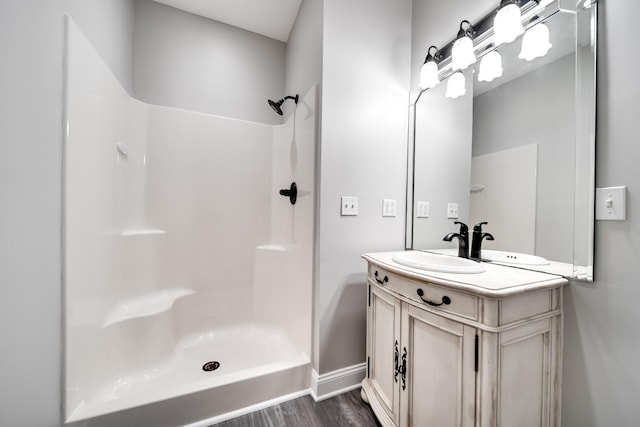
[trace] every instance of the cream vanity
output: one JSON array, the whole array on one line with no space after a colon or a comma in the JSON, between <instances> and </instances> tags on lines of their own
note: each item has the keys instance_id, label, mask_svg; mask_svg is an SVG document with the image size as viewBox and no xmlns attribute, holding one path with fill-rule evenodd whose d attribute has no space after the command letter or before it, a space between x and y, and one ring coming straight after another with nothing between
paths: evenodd
<instances>
[{"instance_id":1,"label":"cream vanity","mask_svg":"<svg viewBox=\"0 0 640 427\"><path fill-rule=\"evenodd\" d=\"M562 351L562 288L568 281L560 276L479 262L484 273L468 273L427 271L402 265L392 259L398 252L364 254L368 264L367 375L362 384L363 398L368 401L383 426L560 426L560 394ZM424 253L431 257L447 256ZM402 252L406 254L421 254L417 252Z\"/></svg>"}]
</instances>

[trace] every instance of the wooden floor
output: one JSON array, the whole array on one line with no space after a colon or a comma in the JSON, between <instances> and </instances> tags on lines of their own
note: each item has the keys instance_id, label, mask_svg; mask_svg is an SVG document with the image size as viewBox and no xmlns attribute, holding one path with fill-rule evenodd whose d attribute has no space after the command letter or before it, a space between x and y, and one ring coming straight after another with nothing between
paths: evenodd
<instances>
[{"instance_id":1,"label":"wooden floor","mask_svg":"<svg viewBox=\"0 0 640 427\"><path fill-rule=\"evenodd\" d=\"M350 392L316 403L311 396L305 396L249 414L214 425L218 427L280 427L284 426L307 427L327 427L356 426L361 427L380 426L369 405L361 400L359 388Z\"/></svg>"}]
</instances>

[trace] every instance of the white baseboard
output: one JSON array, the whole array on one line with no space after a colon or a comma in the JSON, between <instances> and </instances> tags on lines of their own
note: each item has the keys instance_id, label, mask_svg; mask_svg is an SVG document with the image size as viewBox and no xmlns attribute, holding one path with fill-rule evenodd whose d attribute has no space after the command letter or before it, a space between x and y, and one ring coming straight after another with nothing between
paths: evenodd
<instances>
[{"instance_id":1,"label":"white baseboard","mask_svg":"<svg viewBox=\"0 0 640 427\"><path fill-rule=\"evenodd\" d=\"M312 369L311 380L311 389L310 394L316 402L324 400L360 387L362 381L366 375L366 363L362 363L330 372L325 374L318 375L316 371Z\"/></svg>"}]
</instances>

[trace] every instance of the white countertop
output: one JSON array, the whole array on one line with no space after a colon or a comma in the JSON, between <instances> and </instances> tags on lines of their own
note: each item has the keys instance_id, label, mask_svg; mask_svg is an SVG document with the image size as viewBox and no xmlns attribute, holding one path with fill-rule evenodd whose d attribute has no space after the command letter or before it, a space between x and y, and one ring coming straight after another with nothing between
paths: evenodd
<instances>
[{"instance_id":1,"label":"white countertop","mask_svg":"<svg viewBox=\"0 0 640 427\"><path fill-rule=\"evenodd\" d=\"M482 273L468 274L434 272L404 266L393 261L392 257L399 252L369 253L362 256L367 261L398 275L414 279L427 281L436 284L489 297L504 297L522 293L562 286L569 282L562 276L540 272L527 270L490 263L482 263L486 271Z\"/></svg>"}]
</instances>

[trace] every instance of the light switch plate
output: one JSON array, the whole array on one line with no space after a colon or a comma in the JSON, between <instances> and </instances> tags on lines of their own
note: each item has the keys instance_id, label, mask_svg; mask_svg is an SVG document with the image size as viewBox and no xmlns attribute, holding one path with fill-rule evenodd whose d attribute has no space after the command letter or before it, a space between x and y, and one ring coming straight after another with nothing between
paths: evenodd
<instances>
[{"instance_id":1,"label":"light switch plate","mask_svg":"<svg viewBox=\"0 0 640 427\"><path fill-rule=\"evenodd\" d=\"M595 215L595 220L615 220L622 221L626 220L626 186L618 186L618 187L596 188L595 203L596 204Z\"/></svg>"},{"instance_id":2,"label":"light switch plate","mask_svg":"<svg viewBox=\"0 0 640 427\"><path fill-rule=\"evenodd\" d=\"M358 215L358 197L353 197L341 196L341 216L354 216Z\"/></svg>"},{"instance_id":3,"label":"light switch plate","mask_svg":"<svg viewBox=\"0 0 640 427\"><path fill-rule=\"evenodd\" d=\"M429 202L425 201L417 201L416 208L416 218L428 218L429 216Z\"/></svg>"},{"instance_id":4,"label":"light switch plate","mask_svg":"<svg viewBox=\"0 0 640 427\"><path fill-rule=\"evenodd\" d=\"M395 217L396 215L396 200L390 199L383 199L383 207L382 216L385 217Z\"/></svg>"},{"instance_id":5,"label":"light switch plate","mask_svg":"<svg viewBox=\"0 0 640 427\"><path fill-rule=\"evenodd\" d=\"M459 207L458 203L448 203L447 214L447 218L450 219L458 219L459 215L458 211Z\"/></svg>"}]
</instances>

